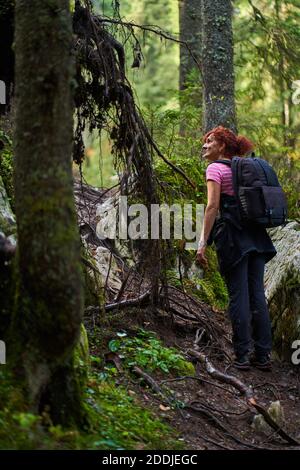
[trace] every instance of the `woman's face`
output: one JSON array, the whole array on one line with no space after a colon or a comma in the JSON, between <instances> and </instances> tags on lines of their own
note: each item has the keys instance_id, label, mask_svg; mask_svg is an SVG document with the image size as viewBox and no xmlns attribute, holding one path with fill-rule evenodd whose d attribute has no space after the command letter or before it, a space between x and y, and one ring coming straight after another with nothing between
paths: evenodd
<instances>
[{"instance_id":1,"label":"woman's face","mask_svg":"<svg viewBox=\"0 0 300 470\"><path fill-rule=\"evenodd\" d=\"M203 153L203 157L211 161L214 161L221 157L224 151L225 145L224 143L221 143L216 140L213 134L212 134L210 135L209 135L205 143L202 148Z\"/></svg>"}]
</instances>

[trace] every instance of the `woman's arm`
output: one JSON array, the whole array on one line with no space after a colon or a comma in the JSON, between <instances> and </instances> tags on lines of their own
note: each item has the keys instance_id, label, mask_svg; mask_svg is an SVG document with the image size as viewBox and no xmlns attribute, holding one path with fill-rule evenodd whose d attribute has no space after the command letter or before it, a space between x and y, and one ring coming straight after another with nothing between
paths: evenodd
<instances>
[{"instance_id":1,"label":"woman's arm","mask_svg":"<svg viewBox=\"0 0 300 470\"><path fill-rule=\"evenodd\" d=\"M203 226L201 235L198 247L197 256L198 261L206 267L207 265L207 260L205 257L205 250L207 241L212 228L219 209L220 201L220 195L221 185L215 181L209 180L207 181L208 203L205 212Z\"/></svg>"}]
</instances>

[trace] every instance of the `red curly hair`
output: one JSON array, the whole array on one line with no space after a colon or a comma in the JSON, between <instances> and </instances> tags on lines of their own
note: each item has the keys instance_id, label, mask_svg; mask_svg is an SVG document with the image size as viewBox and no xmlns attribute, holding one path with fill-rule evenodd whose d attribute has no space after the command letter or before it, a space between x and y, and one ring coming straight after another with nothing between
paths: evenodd
<instances>
[{"instance_id":1,"label":"red curly hair","mask_svg":"<svg viewBox=\"0 0 300 470\"><path fill-rule=\"evenodd\" d=\"M225 143L224 157L232 158L234 156L242 156L246 154L252 150L254 146L252 142L243 136L236 136L233 131L229 129L222 126L218 126L210 131L204 135L204 143L209 136L213 134L216 140L220 143Z\"/></svg>"}]
</instances>

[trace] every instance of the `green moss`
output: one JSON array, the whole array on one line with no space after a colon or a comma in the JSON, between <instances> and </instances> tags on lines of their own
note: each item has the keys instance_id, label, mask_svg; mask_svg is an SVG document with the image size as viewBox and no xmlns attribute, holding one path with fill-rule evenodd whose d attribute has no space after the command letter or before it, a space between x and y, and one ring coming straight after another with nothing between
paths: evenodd
<instances>
[{"instance_id":1,"label":"green moss","mask_svg":"<svg viewBox=\"0 0 300 470\"><path fill-rule=\"evenodd\" d=\"M12 224L11 224L3 217L2 217L0 213L0 231L4 233L6 237L8 237L12 235L16 236L16 226Z\"/></svg>"},{"instance_id":2,"label":"green moss","mask_svg":"<svg viewBox=\"0 0 300 470\"><path fill-rule=\"evenodd\" d=\"M102 282L102 276L98 273L95 259L91 255L86 247L82 245L81 251L82 255L81 256L83 263L84 284L84 288L85 306L98 306L101 312L105 301L104 294L104 290Z\"/></svg>"},{"instance_id":3,"label":"green moss","mask_svg":"<svg viewBox=\"0 0 300 470\"><path fill-rule=\"evenodd\" d=\"M2 178L9 200L12 210L14 211L14 200L13 177L13 163L12 144L10 139L0 130L0 140L3 142L4 146L2 150L0 150L0 175Z\"/></svg>"},{"instance_id":4,"label":"green moss","mask_svg":"<svg viewBox=\"0 0 300 470\"><path fill-rule=\"evenodd\" d=\"M219 271L217 258L215 250L209 246L206 252L206 256L208 260L208 268L203 271L203 278L196 274L200 270L195 270L189 278L187 278L187 274L192 265L195 261L195 252L193 251L188 252L184 250L180 252L182 263L182 270L186 272L182 273L182 278L183 285L187 292L195 296L215 308L223 310L227 308L228 302L228 291L224 280ZM168 282L176 287L180 288L182 286L177 268L173 268L166 271Z\"/></svg>"},{"instance_id":5,"label":"green moss","mask_svg":"<svg viewBox=\"0 0 300 470\"><path fill-rule=\"evenodd\" d=\"M102 380L97 372L90 374L83 399L90 426L85 429L73 426L65 427L53 423L46 408L42 414L35 414L30 411L20 388L14 382L6 366L1 366L0 373L0 449L103 449L183 449L183 442L179 441L177 433L159 419L155 417L153 413L144 409L138 399L132 392L129 396L127 389L116 385L114 381L107 382Z\"/></svg>"},{"instance_id":6,"label":"green moss","mask_svg":"<svg viewBox=\"0 0 300 470\"><path fill-rule=\"evenodd\" d=\"M290 361L291 356L293 352L291 346L294 340L299 339L300 329L299 320L300 316L299 295L300 278L299 273L296 269L290 269L286 274L285 279L281 279L281 287L272 298L269 307L272 322L273 338L273 347L280 358Z\"/></svg>"},{"instance_id":7,"label":"green moss","mask_svg":"<svg viewBox=\"0 0 300 470\"><path fill-rule=\"evenodd\" d=\"M199 280L201 288L199 294L202 300L206 302L212 306L222 310L226 308L228 304L228 293L225 282L220 273L218 267L217 257L214 249L208 246L206 254L208 261L208 269L204 270L204 278Z\"/></svg>"},{"instance_id":8,"label":"green moss","mask_svg":"<svg viewBox=\"0 0 300 470\"><path fill-rule=\"evenodd\" d=\"M78 380L79 380L81 388L85 386L88 378L89 369L90 363L89 365L90 360L89 355L89 345L87 333L85 328L83 324L81 324L80 337L78 342L74 350L73 354L74 366L74 370Z\"/></svg>"},{"instance_id":9,"label":"green moss","mask_svg":"<svg viewBox=\"0 0 300 470\"><path fill-rule=\"evenodd\" d=\"M177 433L168 426L158 419L150 412L142 408L137 397L136 399L134 393L129 396L127 391L122 387L117 387L113 381L112 383L103 383L95 389L94 384L89 391L97 410L98 407L98 413L94 412L95 422L99 435L93 442L93 448L104 449L183 449L183 443L177 439Z\"/></svg>"}]
</instances>

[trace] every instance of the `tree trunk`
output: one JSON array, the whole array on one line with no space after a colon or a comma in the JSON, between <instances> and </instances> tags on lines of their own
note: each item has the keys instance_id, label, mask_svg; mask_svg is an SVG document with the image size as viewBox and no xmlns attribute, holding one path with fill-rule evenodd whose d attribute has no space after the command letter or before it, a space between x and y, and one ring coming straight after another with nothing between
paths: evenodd
<instances>
[{"instance_id":1,"label":"tree trunk","mask_svg":"<svg viewBox=\"0 0 300 470\"><path fill-rule=\"evenodd\" d=\"M233 48L232 19L232 9L231 0L211 0L210 2L201 0L202 14L202 66L204 93L203 92L204 106L204 123L203 121L204 133L219 125L222 125L231 129L236 133L236 115L235 110L234 87Z\"/></svg>"},{"instance_id":2,"label":"tree trunk","mask_svg":"<svg viewBox=\"0 0 300 470\"><path fill-rule=\"evenodd\" d=\"M16 86L16 106L14 139L15 147L15 198L18 238L18 261L20 277L17 307L13 324L13 334L22 357L22 364L32 409L36 411L43 405L50 404L50 412L56 421L64 424L81 421L83 415L80 403L80 388L73 366L73 351L79 337L83 308L83 285L80 261L80 244L73 196L71 163L73 102L71 91L73 76L73 61L71 55L72 28L68 0L31 0L17 0L15 22ZM60 389L59 401L52 393Z\"/></svg>"},{"instance_id":3,"label":"tree trunk","mask_svg":"<svg viewBox=\"0 0 300 470\"><path fill-rule=\"evenodd\" d=\"M200 64L201 58L201 5L199 0L179 0L179 18L180 40L187 43L191 51ZM186 86L189 77L194 69L200 82L199 70L193 58L186 47L180 43L180 75L179 80L180 90L184 90Z\"/></svg>"}]
</instances>

